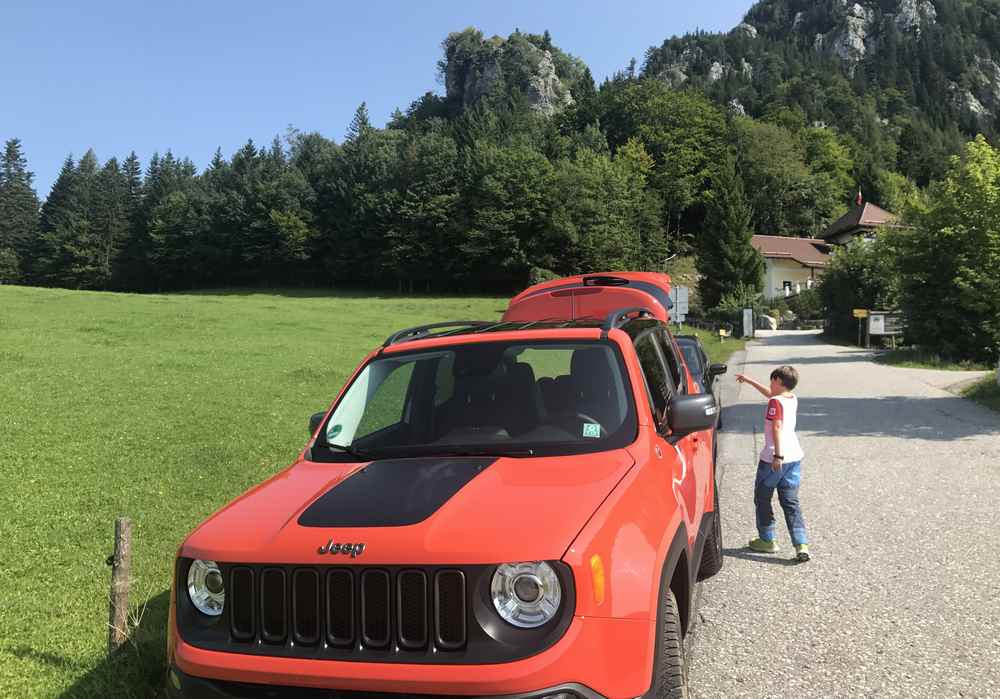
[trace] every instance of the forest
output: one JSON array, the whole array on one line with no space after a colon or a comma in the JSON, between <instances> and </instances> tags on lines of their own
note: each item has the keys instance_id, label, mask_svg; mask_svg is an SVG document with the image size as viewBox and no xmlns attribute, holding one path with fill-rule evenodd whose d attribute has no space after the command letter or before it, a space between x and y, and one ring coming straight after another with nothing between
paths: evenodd
<instances>
[{"instance_id":1,"label":"forest","mask_svg":"<svg viewBox=\"0 0 1000 699\"><path fill-rule=\"evenodd\" d=\"M998 45L999 23L989 3L937 2L937 21L916 35L887 30L879 34L880 58L851 66L814 50L804 38L838 19L822 9L839 3L767 0L746 15L752 30L672 38L598 85L583 61L558 49L549 33L488 37L473 28L447 35L439 67L446 94L425 93L381 127L372 124L362 103L341 140L290 129L265 145L249 141L234 154L219 153L203 168L171 150L142 161L129 151L104 159L81 145L82 156L68 156L49 194L40 202L19 140L7 139L0 166L0 282L83 289L157 291L230 286L308 285L428 291L508 291L536 279L586 270L622 268L658 270L674 255L698 255L701 274L712 275L729 258L755 264L748 244L752 233L815 236L849 207L858 194L899 212L921 200L928 185L946 175L950 159L979 131L992 139L995 124L969 121L940 91ZM669 76L686 70L683 85ZM716 302L726 288L708 294Z\"/></svg>"}]
</instances>

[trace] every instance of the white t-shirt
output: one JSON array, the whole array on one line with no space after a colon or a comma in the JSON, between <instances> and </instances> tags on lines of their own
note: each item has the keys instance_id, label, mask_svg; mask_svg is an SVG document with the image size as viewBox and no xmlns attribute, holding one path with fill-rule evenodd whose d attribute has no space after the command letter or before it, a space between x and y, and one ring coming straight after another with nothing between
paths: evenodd
<instances>
[{"instance_id":1,"label":"white t-shirt","mask_svg":"<svg viewBox=\"0 0 1000 699\"><path fill-rule=\"evenodd\" d=\"M799 461L805 456L795 432L798 401L796 395L780 395L770 399L767 406L765 421L765 445L760 455L760 462L771 463L775 454L774 445L773 429L775 420L782 420L781 437L780 441L782 454L785 463L789 463Z\"/></svg>"}]
</instances>

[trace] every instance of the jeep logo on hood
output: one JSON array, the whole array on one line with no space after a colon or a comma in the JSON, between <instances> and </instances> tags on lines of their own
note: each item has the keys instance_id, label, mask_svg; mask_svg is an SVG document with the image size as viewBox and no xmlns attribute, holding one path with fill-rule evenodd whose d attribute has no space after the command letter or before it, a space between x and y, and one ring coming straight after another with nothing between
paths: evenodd
<instances>
[{"instance_id":1,"label":"jeep logo on hood","mask_svg":"<svg viewBox=\"0 0 1000 699\"><path fill-rule=\"evenodd\" d=\"M322 555L327 554L336 555L334 554L350 555L353 559L362 554L365 548L365 543L335 543L331 538L326 544L319 547L318 554Z\"/></svg>"}]
</instances>

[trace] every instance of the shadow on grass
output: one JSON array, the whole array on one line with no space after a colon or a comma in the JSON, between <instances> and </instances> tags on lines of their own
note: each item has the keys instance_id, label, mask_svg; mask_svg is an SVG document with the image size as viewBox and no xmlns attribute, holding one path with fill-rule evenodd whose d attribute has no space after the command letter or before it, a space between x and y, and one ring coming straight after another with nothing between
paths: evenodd
<instances>
[{"instance_id":1,"label":"shadow on grass","mask_svg":"<svg viewBox=\"0 0 1000 699\"><path fill-rule=\"evenodd\" d=\"M104 660L84 674L76 683L61 695L66 698L143 697L162 697L165 672L166 631L169 611L169 589L147 600L140 622L133 630L130 640L113 658ZM20 648L12 652L68 671L81 669L77 663L47 652L32 648Z\"/></svg>"},{"instance_id":2,"label":"shadow on grass","mask_svg":"<svg viewBox=\"0 0 1000 699\"><path fill-rule=\"evenodd\" d=\"M745 547L743 548L724 548L722 552L724 556L734 558L772 565L777 565L786 567L799 565L801 563L797 559L780 557L773 554L762 554L756 553Z\"/></svg>"}]
</instances>

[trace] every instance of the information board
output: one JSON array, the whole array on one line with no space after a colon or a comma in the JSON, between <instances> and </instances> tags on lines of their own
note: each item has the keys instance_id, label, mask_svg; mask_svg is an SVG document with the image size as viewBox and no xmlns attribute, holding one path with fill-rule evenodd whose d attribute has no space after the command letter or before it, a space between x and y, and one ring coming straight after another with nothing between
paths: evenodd
<instances>
[{"instance_id":1,"label":"information board","mask_svg":"<svg viewBox=\"0 0 1000 699\"><path fill-rule=\"evenodd\" d=\"M677 286L671 288L670 296L673 303L673 308L670 313L671 318L674 322L681 323L685 321L689 311L689 287Z\"/></svg>"}]
</instances>

